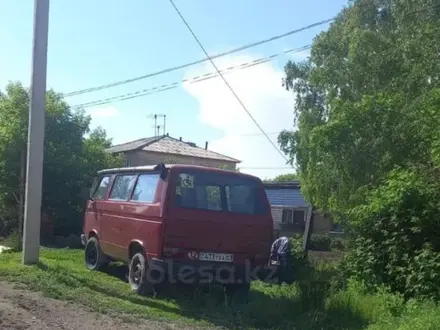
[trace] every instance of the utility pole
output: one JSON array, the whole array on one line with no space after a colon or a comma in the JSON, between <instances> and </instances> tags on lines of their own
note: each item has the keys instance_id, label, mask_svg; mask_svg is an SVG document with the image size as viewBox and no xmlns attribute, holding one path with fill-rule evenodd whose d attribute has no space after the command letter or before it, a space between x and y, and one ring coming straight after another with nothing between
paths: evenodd
<instances>
[{"instance_id":1,"label":"utility pole","mask_svg":"<svg viewBox=\"0 0 440 330\"><path fill-rule=\"evenodd\" d=\"M25 202L23 244L23 264L36 264L39 260L42 189L44 146L45 114L46 84L47 70L47 55L49 12L49 0L34 0L33 52L32 55L32 71L29 115L28 138Z\"/></svg>"},{"instance_id":2,"label":"utility pole","mask_svg":"<svg viewBox=\"0 0 440 330\"><path fill-rule=\"evenodd\" d=\"M23 224L25 193L25 184L26 162L26 152L23 147L21 152L20 163L20 176L19 197L19 206L18 223L19 239L19 243L21 247L23 243Z\"/></svg>"}]
</instances>

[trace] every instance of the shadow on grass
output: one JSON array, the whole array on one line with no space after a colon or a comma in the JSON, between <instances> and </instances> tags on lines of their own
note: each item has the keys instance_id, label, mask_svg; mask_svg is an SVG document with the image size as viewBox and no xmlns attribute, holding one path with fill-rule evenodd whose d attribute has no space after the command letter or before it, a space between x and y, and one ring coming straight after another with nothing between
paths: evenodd
<instances>
[{"instance_id":1,"label":"shadow on grass","mask_svg":"<svg viewBox=\"0 0 440 330\"><path fill-rule=\"evenodd\" d=\"M296 286L298 290L296 295L290 295L285 293L293 290L292 287L286 286L268 285L260 283L254 286L249 295L247 302L243 302L240 296L233 296L231 302L227 305L223 287L211 284L197 285L169 284L161 288L157 300L165 299L174 301L180 308L178 314L194 320L206 321L215 325L230 329L243 328L267 328L290 329L294 328L305 329L351 329L355 330L365 328L369 322L356 311L338 307L325 308L325 300L330 288L328 282L320 278L297 282ZM126 282L128 270L125 265L117 264L112 264L103 271L109 275ZM331 275L320 273L324 278Z\"/></svg>"},{"instance_id":2,"label":"shadow on grass","mask_svg":"<svg viewBox=\"0 0 440 330\"><path fill-rule=\"evenodd\" d=\"M250 292L248 300L244 303L233 297L230 303L226 305L223 287L214 285L191 285L169 284L163 288L156 299L127 294L121 294L109 288L91 283L85 279L63 270L62 276L68 284L72 282L87 288L102 295L128 301L139 306L146 306L189 318L189 319L206 322L229 329L245 328L310 329L322 330L327 329L364 329L369 322L354 310L346 309L341 307L326 309L324 304L327 288L326 284L315 281L298 283L295 290L288 286L277 286L258 283ZM126 282L127 267L119 264L112 265L102 271L118 280ZM37 266L44 271L52 271L49 267L41 263ZM180 308L172 307L165 305L167 300L176 303ZM291 294L294 290L296 294Z\"/></svg>"}]
</instances>

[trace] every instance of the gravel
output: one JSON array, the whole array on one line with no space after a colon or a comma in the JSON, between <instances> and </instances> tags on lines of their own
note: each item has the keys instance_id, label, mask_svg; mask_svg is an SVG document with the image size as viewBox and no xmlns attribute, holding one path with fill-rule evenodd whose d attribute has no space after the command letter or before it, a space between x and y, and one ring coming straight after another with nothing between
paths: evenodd
<instances>
[{"instance_id":1,"label":"gravel","mask_svg":"<svg viewBox=\"0 0 440 330\"><path fill-rule=\"evenodd\" d=\"M0 282L0 329L5 330L46 330L50 329L65 330L87 329L102 330L120 329L123 330L135 330L144 329L148 330L167 329L172 329L187 330L196 328L190 328L180 325L162 323L144 320L131 321L129 316L125 317L113 317L89 311L80 306L70 302L56 300L51 298L44 297L41 293L32 292L20 289L9 283Z\"/></svg>"}]
</instances>

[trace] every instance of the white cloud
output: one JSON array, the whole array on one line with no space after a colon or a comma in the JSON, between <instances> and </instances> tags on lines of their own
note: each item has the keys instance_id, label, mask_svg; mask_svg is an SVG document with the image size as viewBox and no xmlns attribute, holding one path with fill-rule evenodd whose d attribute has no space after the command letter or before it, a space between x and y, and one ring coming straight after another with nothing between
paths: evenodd
<instances>
[{"instance_id":1,"label":"white cloud","mask_svg":"<svg viewBox=\"0 0 440 330\"><path fill-rule=\"evenodd\" d=\"M88 114L92 116L94 118L102 118L119 116L120 114L119 110L115 107L111 105L107 106L91 108L88 112Z\"/></svg>"},{"instance_id":2,"label":"white cloud","mask_svg":"<svg viewBox=\"0 0 440 330\"><path fill-rule=\"evenodd\" d=\"M243 109L220 77L193 84L188 83L184 87L199 103L199 120L203 123L222 130L224 134L223 138L215 141L210 141L210 149L241 160L242 171L259 176L261 178L271 178L281 173L287 173L291 170L275 169L245 169L247 168L274 168L287 167L282 157L262 134L252 120ZM294 101L291 93L282 88L283 71L275 68L272 63L268 62L251 68L232 71L224 76L250 112L266 133L279 132L284 129L293 129L293 107ZM216 65L220 68L224 68L254 60L252 56L235 56L226 59L216 60ZM212 67L208 64L200 67L195 71L186 72L186 76L190 77L198 74L212 71ZM269 134L270 139L277 145L277 134ZM252 136L241 136L244 134L256 134Z\"/></svg>"}]
</instances>

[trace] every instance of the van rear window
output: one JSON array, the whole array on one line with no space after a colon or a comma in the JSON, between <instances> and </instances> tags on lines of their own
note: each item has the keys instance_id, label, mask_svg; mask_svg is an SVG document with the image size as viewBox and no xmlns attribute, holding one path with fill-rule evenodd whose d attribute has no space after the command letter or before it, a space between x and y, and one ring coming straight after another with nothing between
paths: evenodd
<instances>
[{"instance_id":1,"label":"van rear window","mask_svg":"<svg viewBox=\"0 0 440 330\"><path fill-rule=\"evenodd\" d=\"M233 175L204 172L193 172L191 173L180 173L175 189L175 206L185 208L189 208L216 211L240 213L254 215L266 213L265 204L261 199L261 187L257 181L244 177Z\"/></svg>"}]
</instances>

